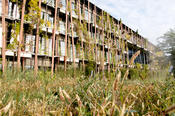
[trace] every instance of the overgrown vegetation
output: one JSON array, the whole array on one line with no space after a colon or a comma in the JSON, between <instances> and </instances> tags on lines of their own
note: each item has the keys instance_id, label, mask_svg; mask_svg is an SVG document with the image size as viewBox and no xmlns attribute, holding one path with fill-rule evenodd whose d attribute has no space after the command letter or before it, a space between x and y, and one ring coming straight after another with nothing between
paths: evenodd
<instances>
[{"instance_id":1,"label":"overgrown vegetation","mask_svg":"<svg viewBox=\"0 0 175 116\"><path fill-rule=\"evenodd\" d=\"M160 71L159 75L152 73L154 75L148 75L146 79L138 78L134 80L130 80L122 81L123 79L120 72L117 73L110 76L110 78L104 79L97 74L92 78L86 78L82 72L78 71L74 72L75 78L73 78L73 70L69 69L66 73L64 71L60 71L52 77L51 72L47 71L39 71L38 76L35 78L33 75L33 71L28 71L19 73L10 71L6 71L6 77L0 79L0 111L1 115L66 115L129 115L160 115L165 112L166 112L169 107L173 109L171 106L175 103L175 83L174 78L164 78L167 76L165 71Z\"/></svg>"}]
</instances>

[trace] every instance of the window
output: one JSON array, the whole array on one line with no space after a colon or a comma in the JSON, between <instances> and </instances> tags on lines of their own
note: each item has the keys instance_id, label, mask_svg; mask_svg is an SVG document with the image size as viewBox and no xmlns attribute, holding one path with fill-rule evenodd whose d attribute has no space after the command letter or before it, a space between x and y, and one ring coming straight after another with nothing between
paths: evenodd
<instances>
[{"instance_id":1,"label":"window","mask_svg":"<svg viewBox=\"0 0 175 116\"><path fill-rule=\"evenodd\" d=\"M14 3L10 2L8 4L8 16L14 18L15 19L19 19L20 17L19 9L18 8L20 7L16 7L18 6ZM1 6L0 5L0 7L1 7Z\"/></svg>"},{"instance_id":2,"label":"window","mask_svg":"<svg viewBox=\"0 0 175 116\"><path fill-rule=\"evenodd\" d=\"M40 37L39 40L39 53L40 55L44 55L45 53L45 40L47 39L43 38Z\"/></svg>"},{"instance_id":3,"label":"window","mask_svg":"<svg viewBox=\"0 0 175 116\"><path fill-rule=\"evenodd\" d=\"M19 19L20 17L19 7L15 4L14 7L13 14L13 18Z\"/></svg>"},{"instance_id":4,"label":"window","mask_svg":"<svg viewBox=\"0 0 175 116\"><path fill-rule=\"evenodd\" d=\"M44 12L41 12L41 19L44 19Z\"/></svg>"},{"instance_id":5,"label":"window","mask_svg":"<svg viewBox=\"0 0 175 116\"><path fill-rule=\"evenodd\" d=\"M85 13L85 20L89 21L88 20L88 10L86 8Z\"/></svg>"},{"instance_id":6,"label":"window","mask_svg":"<svg viewBox=\"0 0 175 116\"><path fill-rule=\"evenodd\" d=\"M65 42L63 41L60 42L61 46L61 56L65 56Z\"/></svg>"},{"instance_id":7,"label":"window","mask_svg":"<svg viewBox=\"0 0 175 116\"><path fill-rule=\"evenodd\" d=\"M75 11L75 4L76 3L72 2L72 14L75 15L76 14Z\"/></svg>"},{"instance_id":8,"label":"window","mask_svg":"<svg viewBox=\"0 0 175 116\"><path fill-rule=\"evenodd\" d=\"M60 21L59 23L60 25L60 29L59 27L60 32L64 34L65 32L65 23L62 21Z\"/></svg>"},{"instance_id":9,"label":"window","mask_svg":"<svg viewBox=\"0 0 175 116\"><path fill-rule=\"evenodd\" d=\"M34 53L35 49L35 36L34 36L27 34L25 38L25 50L26 52L30 52ZM15 39L11 38L10 43L12 44L14 40Z\"/></svg>"},{"instance_id":10,"label":"window","mask_svg":"<svg viewBox=\"0 0 175 116\"><path fill-rule=\"evenodd\" d=\"M26 42L25 51L29 51L33 53L35 52L35 36L30 35L26 35ZM10 40L12 40L11 43L13 42L13 39Z\"/></svg>"},{"instance_id":11,"label":"window","mask_svg":"<svg viewBox=\"0 0 175 116\"><path fill-rule=\"evenodd\" d=\"M94 12L92 15L91 13L91 22L94 23L95 19L96 14L95 16Z\"/></svg>"},{"instance_id":12,"label":"window","mask_svg":"<svg viewBox=\"0 0 175 116\"><path fill-rule=\"evenodd\" d=\"M53 55L52 54L52 39L49 39L49 47L48 48L49 52L49 56Z\"/></svg>"},{"instance_id":13,"label":"window","mask_svg":"<svg viewBox=\"0 0 175 116\"><path fill-rule=\"evenodd\" d=\"M30 36L26 36L25 41L25 51L29 52L30 50L30 44L29 46L30 42L30 38L31 40Z\"/></svg>"},{"instance_id":14,"label":"window","mask_svg":"<svg viewBox=\"0 0 175 116\"><path fill-rule=\"evenodd\" d=\"M48 22L49 21L51 24L51 28L53 25L53 19L54 21L53 17L49 16Z\"/></svg>"},{"instance_id":15,"label":"window","mask_svg":"<svg viewBox=\"0 0 175 116\"><path fill-rule=\"evenodd\" d=\"M8 16L12 16L12 13L11 15L12 11L12 2L9 2L8 7Z\"/></svg>"}]
</instances>

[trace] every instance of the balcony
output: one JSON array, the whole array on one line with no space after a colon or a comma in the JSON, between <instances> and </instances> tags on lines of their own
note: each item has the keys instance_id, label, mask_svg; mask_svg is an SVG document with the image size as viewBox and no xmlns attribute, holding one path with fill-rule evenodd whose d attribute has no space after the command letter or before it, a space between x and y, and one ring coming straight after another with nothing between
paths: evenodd
<instances>
[{"instance_id":1,"label":"balcony","mask_svg":"<svg viewBox=\"0 0 175 116\"><path fill-rule=\"evenodd\" d=\"M12 20L18 20L16 19L20 20L20 16L19 7L17 7L17 5L15 3L9 2L8 11L7 15L6 13L6 18ZM0 1L0 16L2 16L2 4Z\"/></svg>"},{"instance_id":2,"label":"balcony","mask_svg":"<svg viewBox=\"0 0 175 116\"><path fill-rule=\"evenodd\" d=\"M43 3L51 7L55 7L55 0L42 0Z\"/></svg>"}]
</instances>

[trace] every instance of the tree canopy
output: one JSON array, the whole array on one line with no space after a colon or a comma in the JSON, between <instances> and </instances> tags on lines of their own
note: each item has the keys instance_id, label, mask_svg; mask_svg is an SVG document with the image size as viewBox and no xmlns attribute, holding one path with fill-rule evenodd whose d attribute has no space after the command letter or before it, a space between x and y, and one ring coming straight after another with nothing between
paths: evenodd
<instances>
[{"instance_id":1,"label":"tree canopy","mask_svg":"<svg viewBox=\"0 0 175 116\"><path fill-rule=\"evenodd\" d=\"M169 31L164 34L164 35L159 38L159 45L158 43L159 48L163 51L168 55L172 55L172 53L175 49L175 29L170 29Z\"/></svg>"},{"instance_id":2,"label":"tree canopy","mask_svg":"<svg viewBox=\"0 0 175 116\"><path fill-rule=\"evenodd\" d=\"M168 59L172 62L171 63L174 67L175 69L175 29L171 29L168 31L162 36L158 39L159 41L158 47L164 52L167 57L168 55Z\"/></svg>"}]
</instances>

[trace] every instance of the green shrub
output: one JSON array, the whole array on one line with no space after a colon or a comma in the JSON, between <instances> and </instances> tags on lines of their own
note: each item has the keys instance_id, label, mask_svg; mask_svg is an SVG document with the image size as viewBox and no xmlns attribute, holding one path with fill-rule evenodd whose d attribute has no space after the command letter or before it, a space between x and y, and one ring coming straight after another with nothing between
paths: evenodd
<instances>
[{"instance_id":1,"label":"green shrub","mask_svg":"<svg viewBox=\"0 0 175 116\"><path fill-rule=\"evenodd\" d=\"M126 68L122 68L120 69L121 73L121 77L123 77L126 72Z\"/></svg>"},{"instance_id":2,"label":"green shrub","mask_svg":"<svg viewBox=\"0 0 175 116\"><path fill-rule=\"evenodd\" d=\"M141 64L137 63L136 64L136 68L140 70L141 70Z\"/></svg>"},{"instance_id":3,"label":"green shrub","mask_svg":"<svg viewBox=\"0 0 175 116\"><path fill-rule=\"evenodd\" d=\"M86 65L85 71L85 75L88 76L90 76L92 71L94 72L95 70L95 63L93 61L89 61Z\"/></svg>"},{"instance_id":4,"label":"green shrub","mask_svg":"<svg viewBox=\"0 0 175 116\"><path fill-rule=\"evenodd\" d=\"M132 68L129 70L129 75L131 79L139 79L139 73L140 71L138 69Z\"/></svg>"},{"instance_id":5,"label":"green shrub","mask_svg":"<svg viewBox=\"0 0 175 116\"><path fill-rule=\"evenodd\" d=\"M135 68L130 68L129 73L129 74L128 78L131 79L146 79L147 78L149 73L148 66L149 65L143 65L143 66L142 68L141 64L137 63Z\"/></svg>"},{"instance_id":6,"label":"green shrub","mask_svg":"<svg viewBox=\"0 0 175 116\"><path fill-rule=\"evenodd\" d=\"M140 73L141 80L142 79L146 79L148 74L149 73L145 70L141 70Z\"/></svg>"}]
</instances>

